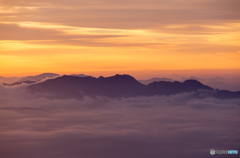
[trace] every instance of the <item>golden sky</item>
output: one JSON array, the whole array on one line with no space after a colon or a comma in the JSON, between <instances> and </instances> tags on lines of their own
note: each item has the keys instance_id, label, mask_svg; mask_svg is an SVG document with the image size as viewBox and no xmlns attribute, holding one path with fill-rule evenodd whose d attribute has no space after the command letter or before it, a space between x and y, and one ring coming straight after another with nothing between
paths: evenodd
<instances>
[{"instance_id":1,"label":"golden sky","mask_svg":"<svg viewBox=\"0 0 240 158\"><path fill-rule=\"evenodd\" d=\"M239 10L240 0L128 0L53 0L0 0L0 76L16 76L31 75L46 72L51 72L63 74L76 73L107 72L142 71L200 69L240 69L240 14Z\"/></svg>"}]
</instances>

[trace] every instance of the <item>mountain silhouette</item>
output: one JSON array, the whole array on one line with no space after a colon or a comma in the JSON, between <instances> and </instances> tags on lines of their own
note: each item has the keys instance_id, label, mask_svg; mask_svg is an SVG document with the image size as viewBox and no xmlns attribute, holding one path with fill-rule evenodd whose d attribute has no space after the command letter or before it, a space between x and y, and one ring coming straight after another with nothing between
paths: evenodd
<instances>
[{"instance_id":1,"label":"mountain silhouette","mask_svg":"<svg viewBox=\"0 0 240 158\"><path fill-rule=\"evenodd\" d=\"M22 78L16 82L29 81L37 81L44 80L44 79L57 77L60 75L53 73L42 73L44 74L40 74L35 76L29 76Z\"/></svg>"},{"instance_id":2,"label":"mountain silhouette","mask_svg":"<svg viewBox=\"0 0 240 158\"><path fill-rule=\"evenodd\" d=\"M65 75L54 79L50 79L40 83L33 84L27 87L27 91L31 93L48 93L52 96L58 98L75 98L80 99L84 96L96 97L97 96L103 96L113 98L144 96L167 95L172 95L187 92L195 92L195 96L200 98L205 97L214 97L222 99L240 98L240 92L232 92L225 90L215 90L212 88L203 84L196 80L187 80L183 82L166 82L164 81L154 82L147 85L142 84L130 75L117 75L109 77L104 77L100 76L99 78L91 77L83 77L69 76Z\"/></svg>"},{"instance_id":3,"label":"mountain silhouette","mask_svg":"<svg viewBox=\"0 0 240 158\"><path fill-rule=\"evenodd\" d=\"M196 91L201 89L202 90L214 90L210 87L206 86L199 82L195 80L187 80L182 83L177 81L171 82L160 81L158 82L154 81L156 82L151 83L146 86L147 92L146 94L150 96L157 95L170 95L177 94L185 92L191 92Z\"/></svg>"},{"instance_id":4,"label":"mountain silhouette","mask_svg":"<svg viewBox=\"0 0 240 158\"><path fill-rule=\"evenodd\" d=\"M33 85L28 86L27 88L30 92L34 93L38 92L47 93L47 92L56 94L58 97L69 98L82 98L84 95L89 96L102 96L113 97L113 98L126 96L137 93L137 90L139 90L144 86L132 77L128 75L117 75L110 77L105 77L107 78L101 77L97 78L91 77L84 77L68 76L64 75L64 76L53 79L50 79L44 82Z\"/></svg>"}]
</instances>

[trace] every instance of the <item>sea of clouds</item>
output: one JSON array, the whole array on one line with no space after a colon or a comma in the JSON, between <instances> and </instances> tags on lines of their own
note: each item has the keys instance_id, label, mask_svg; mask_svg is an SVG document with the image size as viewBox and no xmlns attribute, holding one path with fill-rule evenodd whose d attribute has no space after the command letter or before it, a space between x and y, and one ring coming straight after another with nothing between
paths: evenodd
<instances>
[{"instance_id":1,"label":"sea of clouds","mask_svg":"<svg viewBox=\"0 0 240 158\"><path fill-rule=\"evenodd\" d=\"M113 99L101 97L93 98L86 97L82 100L68 99L48 99L44 97L36 96L26 93L25 89L26 85L15 87L8 87L0 86L0 157L3 158L182 158L189 157L193 158L213 157L210 154L210 149L221 150L219 149L240 151L240 99L222 100L214 98L194 99L192 93L185 93L176 95L168 96L141 97L131 98ZM217 157L236 157L240 155L217 155Z\"/></svg>"}]
</instances>

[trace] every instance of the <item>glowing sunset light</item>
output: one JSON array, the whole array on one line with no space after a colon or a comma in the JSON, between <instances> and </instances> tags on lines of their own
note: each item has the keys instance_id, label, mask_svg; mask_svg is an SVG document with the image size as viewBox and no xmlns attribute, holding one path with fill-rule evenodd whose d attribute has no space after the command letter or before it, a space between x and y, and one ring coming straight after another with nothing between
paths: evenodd
<instances>
[{"instance_id":1,"label":"glowing sunset light","mask_svg":"<svg viewBox=\"0 0 240 158\"><path fill-rule=\"evenodd\" d=\"M88 2L60 0L38 1L8 1L4 0L0 2L0 35L0 68L2 75L13 75L22 72L32 74L36 68L36 72L43 72L47 70L58 73L62 73L68 70L77 73L80 71L88 72L95 71L116 71L116 74L120 70L146 70L213 69L240 69L240 40L239 36L240 32L240 24L239 13L234 0L226 5L224 2L195 0L191 2L174 0L168 1L161 0L139 1L132 0L127 3L116 1L105 0L101 2L94 0Z\"/></svg>"}]
</instances>

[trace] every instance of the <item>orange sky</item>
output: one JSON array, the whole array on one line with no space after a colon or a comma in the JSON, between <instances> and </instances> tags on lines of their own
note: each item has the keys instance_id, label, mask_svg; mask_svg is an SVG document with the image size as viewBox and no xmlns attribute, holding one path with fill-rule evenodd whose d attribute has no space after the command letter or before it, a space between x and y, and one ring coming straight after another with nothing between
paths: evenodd
<instances>
[{"instance_id":1,"label":"orange sky","mask_svg":"<svg viewBox=\"0 0 240 158\"><path fill-rule=\"evenodd\" d=\"M134 0L90 0L86 1L72 0L43 0L39 1L35 0L0 0L0 76L18 76L31 75L46 72L52 72L61 74L78 73L84 73L89 74L99 72L119 72L140 71L199 69L240 69L240 15L239 8L240 2L236 0Z\"/></svg>"}]
</instances>

